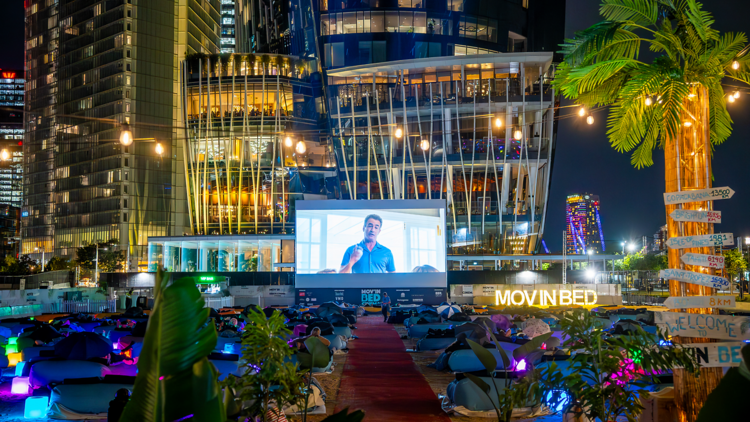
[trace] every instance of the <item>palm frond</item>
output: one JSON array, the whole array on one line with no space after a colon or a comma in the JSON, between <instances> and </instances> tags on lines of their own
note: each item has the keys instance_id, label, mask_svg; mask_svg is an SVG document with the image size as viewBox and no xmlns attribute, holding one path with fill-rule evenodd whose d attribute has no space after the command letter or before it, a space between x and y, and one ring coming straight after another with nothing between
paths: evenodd
<instances>
[{"instance_id":1,"label":"palm frond","mask_svg":"<svg viewBox=\"0 0 750 422\"><path fill-rule=\"evenodd\" d=\"M591 65L572 69L569 75L569 82L576 85L580 94L590 90L595 89L605 83L609 78L614 77L617 73L630 68L636 67L639 62L632 59L625 58L599 62Z\"/></svg>"},{"instance_id":2,"label":"palm frond","mask_svg":"<svg viewBox=\"0 0 750 422\"><path fill-rule=\"evenodd\" d=\"M731 135L733 122L730 115L727 111L725 93L720 80L707 86L709 97L709 117L710 135L711 143L717 145L722 143ZM750 81L745 82L750 84Z\"/></svg>"},{"instance_id":3,"label":"palm frond","mask_svg":"<svg viewBox=\"0 0 750 422\"><path fill-rule=\"evenodd\" d=\"M687 18L692 25L696 32L704 43L709 41L718 39L718 31L717 31L711 27L715 21L710 13L702 10L702 4L694 1L688 1L685 13Z\"/></svg>"},{"instance_id":4,"label":"palm frond","mask_svg":"<svg viewBox=\"0 0 750 422\"><path fill-rule=\"evenodd\" d=\"M645 124L645 130L642 143L636 149L631 156L631 164L638 169L653 165L653 151L658 145L658 141L661 127L658 108L653 108L644 114Z\"/></svg>"},{"instance_id":5,"label":"palm frond","mask_svg":"<svg viewBox=\"0 0 750 422\"><path fill-rule=\"evenodd\" d=\"M670 137L676 137L682 122L683 103L689 94L689 86L681 80L675 79L667 79L662 85L660 89L662 114L662 125L664 126L665 134Z\"/></svg>"},{"instance_id":6,"label":"palm frond","mask_svg":"<svg viewBox=\"0 0 750 422\"><path fill-rule=\"evenodd\" d=\"M604 0L600 8L600 14L606 19L612 21L631 21L643 25L655 25L658 17L658 5L656 1L652 0Z\"/></svg>"},{"instance_id":7,"label":"palm frond","mask_svg":"<svg viewBox=\"0 0 750 422\"><path fill-rule=\"evenodd\" d=\"M574 39L566 39L561 48L560 53L565 54L565 61L574 66L582 64L587 57L602 50L615 36L620 28L625 24L618 22L610 22L606 21L598 23L587 29L576 33Z\"/></svg>"}]
</instances>

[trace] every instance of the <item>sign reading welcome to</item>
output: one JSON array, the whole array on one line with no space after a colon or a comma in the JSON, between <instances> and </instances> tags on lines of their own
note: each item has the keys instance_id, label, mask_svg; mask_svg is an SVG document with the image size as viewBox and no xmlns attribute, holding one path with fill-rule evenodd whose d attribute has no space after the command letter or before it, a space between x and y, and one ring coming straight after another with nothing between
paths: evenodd
<instances>
[{"instance_id":1,"label":"sign reading welcome to","mask_svg":"<svg viewBox=\"0 0 750 422\"><path fill-rule=\"evenodd\" d=\"M532 290L531 292L523 290L496 290L496 305L533 306L548 306L589 305L596 304L598 297L596 291L592 290L575 290L571 291L567 290L550 290Z\"/></svg>"},{"instance_id":2,"label":"sign reading welcome to","mask_svg":"<svg viewBox=\"0 0 750 422\"><path fill-rule=\"evenodd\" d=\"M668 330L668 334L673 336L692 337L699 337L716 339L735 340L746 340L750 339L750 317L683 313L669 312L654 312L655 322L659 325Z\"/></svg>"}]
</instances>

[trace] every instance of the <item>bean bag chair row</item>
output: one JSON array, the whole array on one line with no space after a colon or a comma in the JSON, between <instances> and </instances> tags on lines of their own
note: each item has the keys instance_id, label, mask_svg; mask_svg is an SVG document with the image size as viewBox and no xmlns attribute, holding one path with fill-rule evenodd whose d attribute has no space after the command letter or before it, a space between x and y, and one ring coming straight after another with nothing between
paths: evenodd
<instances>
[{"instance_id":1,"label":"bean bag chair row","mask_svg":"<svg viewBox=\"0 0 750 422\"><path fill-rule=\"evenodd\" d=\"M481 371L485 369L482 364L471 349L463 349L452 352L448 358L447 366L453 372L468 372ZM496 369L503 369L504 367L502 357L497 349L487 349L495 357L497 364ZM512 354L507 352L511 367L515 364Z\"/></svg>"},{"instance_id":2,"label":"bean bag chair row","mask_svg":"<svg viewBox=\"0 0 750 422\"><path fill-rule=\"evenodd\" d=\"M413 325L407 329L407 336L410 338L421 338L425 337L430 329L438 329L443 330L458 326L463 324L463 321L458 323L443 323L421 324L417 324Z\"/></svg>"},{"instance_id":3,"label":"bean bag chair row","mask_svg":"<svg viewBox=\"0 0 750 422\"><path fill-rule=\"evenodd\" d=\"M347 326L343 327L333 327L333 332L335 335L342 336L346 339L348 340L352 338L352 329Z\"/></svg>"},{"instance_id":4,"label":"bean bag chair row","mask_svg":"<svg viewBox=\"0 0 750 422\"><path fill-rule=\"evenodd\" d=\"M33 359L39 357L43 355L48 358L54 357L54 346L36 346L25 348L22 352L22 361L29 362Z\"/></svg>"},{"instance_id":5,"label":"bean bag chair row","mask_svg":"<svg viewBox=\"0 0 750 422\"><path fill-rule=\"evenodd\" d=\"M2 343L7 343L7 339L11 337L13 337L11 328L7 326L1 325L0 326L0 340L4 339Z\"/></svg>"},{"instance_id":6,"label":"bean bag chair row","mask_svg":"<svg viewBox=\"0 0 750 422\"><path fill-rule=\"evenodd\" d=\"M503 391L506 387L505 379L491 379L485 372L483 376L478 377L489 386L491 391L487 395L469 379L460 375L448 385L442 406L444 410L451 410L460 415L472 417L487 417L492 418L496 417L495 406L499 406L497 396L497 390ZM517 408L512 411L512 418L528 418L541 416L552 412L540 406L535 408L529 407ZM533 403L527 403L528 407Z\"/></svg>"},{"instance_id":7,"label":"bean bag chair row","mask_svg":"<svg viewBox=\"0 0 750 422\"><path fill-rule=\"evenodd\" d=\"M346 341L343 337L339 335L333 334L334 335L321 336L330 341L329 350L333 351L334 350L341 350L346 349L347 345Z\"/></svg>"},{"instance_id":8,"label":"bean bag chair row","mask_svg":"<svg viewBox=\"0 0 750 422\"><path fill-rule=\"evenodd\" d=\"M106 419L110 401L114 399L117 391L123 388L128 389L132 395L133 383L112 383L99 381L85 384L69 384L65 383L52 388L50 396L50 405L47 416L53 419Z\"/></svg>"},{"instance_id":9,"label":"bean bag chair row","mask_svg":"<svg viewBox=\"0 0 750 422\"><path fill-rule=\"evenodd\" d=\"M406 328L408 328L413 325L418 324L422 321L421 324L430 323L441 323L441 318L437 314L429 313L424 313L414 316L410 317L404 320L404 324Z\"/></svg>"},{"instance_id":10,"label":"bean bag chair row","mask_svg":"<svg viewBox=\"0 0 750 422\"><path fill-rule=\"evenodd\" d=\"M32 366L29 375L29 383L34 389L46 386L52 383L60 383L67 379L76 379L98 377L103 377L109 374L110 372L107 366L97 363L88 361L68 360L45 360L36 363Z\"/></svg>"},{"instance_id":11,"label":"bean bag chair row","mask_svg":"<svg viewBox=\"0 0 750 422\"><path fill-rule=\"evenodd\" d=\"M456 337L430 338L425 337L418 341L416 345L416 351L422 351L439 350L443 349L447 347L451 344L456 341Z\"/></svg>"}]
</instances>

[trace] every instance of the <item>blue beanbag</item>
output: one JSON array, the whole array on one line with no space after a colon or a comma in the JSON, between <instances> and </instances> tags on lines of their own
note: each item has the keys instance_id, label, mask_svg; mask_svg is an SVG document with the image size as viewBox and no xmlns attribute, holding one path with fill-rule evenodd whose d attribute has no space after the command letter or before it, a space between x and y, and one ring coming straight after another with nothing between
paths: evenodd
<instances>
[{"instance_id":1,"label":"blue beanbag","mask_svg":"<svg viewBox=\"0 0 750 422\"><path fill-rule=\"evenodd\" d=\"M492 379L488 377L479 377L489 385L491 390L488 394L492 397L491 401L483 391L467 378L452 381L447 387L446 394L453 404L458 406L462 406L471 411L493 411L499 404L497 398L497 390L503 391L505 388L505 379L495 379L494 384Z\"/></svg>"},{"instance_id":2,"label":"blue beanbag","mask_svg":"<svg viewBox=\"0 0 750 422\"><path fill-rule=\"evenodd\" d=\"M48 416L54 419L68 419L72 416L83 419L82 415L88 415L93 418L99 418L97 416L106 418L109 406L109 402L114 399L117 391L122 388L127 388L132 394L133 389L133 385L124 384L92 383L94 384L67 384L59 385L53 388L50 395L50 406ZM71 415L72 411L80 415Z\"/></svg>"},{"instance_id":3,"label":"blue beanbag","mask_svg":"<svg viewBox=\"0 0 750 422\"><path fill-rule=\"evenodd\" d=\"M427 335L429 329L438 329L443 330L463 324L461 323L445 323L418 324L411 325L407 330L407 334L409 338L422 338Z\"/></svg>"},{"instance_id":4,"label":"blue beanbag","mask_svg":"<svg viewBox=\"0 0 750 422\"><path fill-rule=\"evenodd\" d=\"M463 349L452 352L448 360L448 365L451 371L456 372L471 372L485 370L485 368L471 349ZM495 357L497 364L496 369L503 369L503 362L499 352L497 349L487 349ZM514 360L511 353L509 355L510 365L514 365Z\"/></svg>"},{"instance_id":5,"label":"blue beanbag","mask_svg":"<svg viewBox=\"0 0 750 422\"><path fill-rule=\"evenodd\" d=\"M36 346L30 347L25 348L22 352L22 361L27 362L31 361L32 359L40 356L41 351L45 350L49 350L54 351L54 346Z\"/></svg>"},{"instance_id":6,"label":"blue beanbag","mask_svg":"<svg viewBox=\"0 0 750 422\"><path fill-rule=\"evenodd\" d=\"M104 365L95 362L74 360L46 360L35 363L32 367L29 376L29 382L32 387L36 388L46 386L52 382L61 382L67 379L75 379L97 377L103 377L109 373L109 369Z\"/></svg>"},{"instance_id":7,"label":"blue beanbag","mask_svg":"<svg viewBox=\"0 0 750 422\"><path fill-rule=\"evenodd\" d=\"M337 349L340 350L346 348L346 342L342 340L341 336L334 334L332 335L323 336L321 337L325 338L331 342L329 346L329 350Z\"/></svg>"},{"instance_id":8,"label":"blue beanbag","mask_svg":"<svg viewBox=\"0 0 750 422\"><path fill-rule=\"evenodd\" d=\"M424 338L418 341L416 347L416 351L439 350L444 349L457 340L455 337L446 337L444 338Z\"/></svg>"},{"instance_id":9,"label":"blue beanbag","mask_svg":"<svg viewBox=\"0 0 750 422\"><path fill-rule=\"evenodd\" d=\"M352 337L352 333L351 329L347 326L348 327L333 327L334 334L343 336L345 339L349 339Z\"/></svg>"}]
</instances>

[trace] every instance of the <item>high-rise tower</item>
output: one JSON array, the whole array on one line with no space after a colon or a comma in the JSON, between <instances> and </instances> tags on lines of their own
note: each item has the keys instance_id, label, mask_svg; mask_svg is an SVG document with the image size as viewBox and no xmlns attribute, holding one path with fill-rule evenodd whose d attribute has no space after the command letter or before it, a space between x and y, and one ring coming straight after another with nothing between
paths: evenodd
<instances>
[{"instance_id":1,"label":"high-rise tower","mask_svg":"<svg viewBox=\"0 0 750 422\"><path fill-rule=\"evenodd\" d=\"M600 207L599 196L585 193L569 195L566 201L566 253L571 254L600 253L605 251L605 247L603 234L601 226Z\"/></svg>"}]
</instances>

